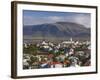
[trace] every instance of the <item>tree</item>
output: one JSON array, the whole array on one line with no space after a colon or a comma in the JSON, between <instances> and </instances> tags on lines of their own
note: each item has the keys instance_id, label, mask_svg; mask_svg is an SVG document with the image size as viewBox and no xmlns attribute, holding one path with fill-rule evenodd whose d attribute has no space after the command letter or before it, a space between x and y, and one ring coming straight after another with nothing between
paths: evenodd
<instances>
[{"instance_id":1,"label":"tree","mask_svg":"<svg viewBox=\"0 0 100 80\"><path fill-rule=\"evenodd\" d=\"M23 53L35 55L37 53L38 49L35 45L31 45L26 48L24 47L23 51L25 52Z\"/></svg>"},{"instance_id":2,"label":"tree","mask_svg":"<svg viewBox=\"0 0 100 80\"><path fill-rule=\"evenodd\" d=\"M29 67L32 67L32 64L38 61L38 58L33 56L32 57L31 55L30 60L27 61L29 65Z\"/></svg>"}]
</instances>

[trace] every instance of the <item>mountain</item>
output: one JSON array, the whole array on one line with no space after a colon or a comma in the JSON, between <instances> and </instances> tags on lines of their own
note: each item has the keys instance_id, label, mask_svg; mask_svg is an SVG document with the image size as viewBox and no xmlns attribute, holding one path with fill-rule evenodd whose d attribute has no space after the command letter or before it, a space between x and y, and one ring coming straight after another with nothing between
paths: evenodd
<instances>
[{"instance_id":1,"label":"mountain","mask_svg":"<svg viewBox=\"0 0 100 80\"><path fill-rule=\"evenodd\" d=\"M44 37L51 38L49 37L56 38L62 38L73 37L77 37L81 38L79 37L87 38L85 37L90 37L90 28L87 28L83 25L77 23L67 22L57 22L55 23L48 23L36 25L27 25L23 27L23 34L24 36L39 37Z\"/></svg>"}]
</instances>

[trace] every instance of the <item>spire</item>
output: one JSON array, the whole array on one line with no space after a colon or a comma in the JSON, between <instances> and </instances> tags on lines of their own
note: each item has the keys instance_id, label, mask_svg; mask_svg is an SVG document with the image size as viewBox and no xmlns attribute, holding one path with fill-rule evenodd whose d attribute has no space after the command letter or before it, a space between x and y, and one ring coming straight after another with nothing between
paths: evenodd
<instances>
[{"instance_id":1,"label":"spire","mask_svg":"<svg viewBox=\"0 0 100 80\"><path fill-rule=\"evenodd\" d=\"M71 36L70 41L72 42L73 41Z\"/></svg>"}]
</instances>

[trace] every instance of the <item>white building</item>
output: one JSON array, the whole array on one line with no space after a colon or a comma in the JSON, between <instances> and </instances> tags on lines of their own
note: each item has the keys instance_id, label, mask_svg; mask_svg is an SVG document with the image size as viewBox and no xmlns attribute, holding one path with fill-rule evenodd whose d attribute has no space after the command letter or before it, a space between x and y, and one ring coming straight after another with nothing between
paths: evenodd
<instances>
[{"instance_id":1,"label":"white building","mask_svg":"<svg viewBox=\"0 0 100 80\"><path fill-rule=\"evenodd\" d=\"M71 37L69 41L63 41L62 44L73 44L74 42L72 38Z\"/></svg>"}]
</instances>

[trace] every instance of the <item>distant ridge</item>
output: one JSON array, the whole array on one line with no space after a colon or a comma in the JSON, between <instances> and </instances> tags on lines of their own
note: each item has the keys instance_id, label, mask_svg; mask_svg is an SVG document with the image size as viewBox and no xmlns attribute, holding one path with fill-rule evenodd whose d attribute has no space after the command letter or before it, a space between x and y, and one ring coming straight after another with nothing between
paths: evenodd
<instances>
[{"instance_id":1,"label":"distant ridge","mask_svg":"<svg viewBox=\"0 0 100 80\"><path fill-rule=\"evenodd\" d=\"M24 24L23 31L23 35L25 36L38 37L42 37L51 38L49 37L55 38L59 38L74 37L78 37L78 38L82 37L83 38L90 37L90 28L87 28L83 25L77 23L67 22L58 22L54 23L48 23L36 25L27 25L25 26Z\"/></svg>"}]
</instances>

